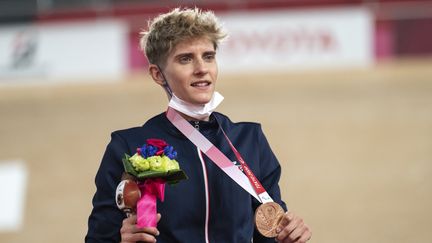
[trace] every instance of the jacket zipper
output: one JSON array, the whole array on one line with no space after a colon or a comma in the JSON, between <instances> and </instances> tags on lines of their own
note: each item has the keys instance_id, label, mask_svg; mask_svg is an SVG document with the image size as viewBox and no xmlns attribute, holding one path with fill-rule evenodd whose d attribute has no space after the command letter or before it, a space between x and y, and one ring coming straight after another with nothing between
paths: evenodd
<instances>
[{"instance_id":1,"label":"jacket zipper","mask_svg":"<svg viewBox=\"0 0 432 243\"><path fill-rule=\"evenodd\" d=\"M199 129L199 121L194 121L194 126L198 131Z\"/></svg>"},{"instance_id":2,"label":"jacket zipper","mask_svg":"<svg viewBox=\"0 0 432 243\"><path fill-rule=\"evenodd\" d=\"M198 147L197 150L198 156L201 162L203 174L205 191L206 210L205 217L204 234L205 232L205 242L208 243L209 243L208 227L209 221L209 192L208 183L207 170L204 159L201 152ZM198 130L199 130L199 121L195 121L194 127Z\"/></svg>"}]
</instances>

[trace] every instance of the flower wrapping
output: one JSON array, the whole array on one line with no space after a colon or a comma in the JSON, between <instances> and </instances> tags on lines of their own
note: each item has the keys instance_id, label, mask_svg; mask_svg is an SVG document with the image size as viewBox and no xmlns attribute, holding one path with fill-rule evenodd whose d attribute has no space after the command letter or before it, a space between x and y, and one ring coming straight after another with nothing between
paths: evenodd
<instances>
[{"instance_id":1,"label":"flower wrapping","mask_svg":"<svg viewBox=\"0 0 432 243\"><path fill-rule=\"evenodd\" d=\"M141 228L144 227L157 227L157 212L156 208L157 202L157 197L162 203L164 200L165 181L161 179L149 179L139 185L142 197L138 200L137 205L137 226Z\"/></svg>"}]
</instances>

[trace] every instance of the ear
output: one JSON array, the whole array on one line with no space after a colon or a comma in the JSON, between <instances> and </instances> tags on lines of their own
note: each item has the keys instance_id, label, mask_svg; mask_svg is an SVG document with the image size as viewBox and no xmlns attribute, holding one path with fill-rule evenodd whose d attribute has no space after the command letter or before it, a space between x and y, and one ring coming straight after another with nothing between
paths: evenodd
<instances>
[{"instance_id":1,"label":"ear","mask_svg":"<svg viewBox=\"0 0 432 243\"><path fill-rule=\"evenodd\" d=\"M153 80L158 84L162 86L165 84L165 81L161 72L161 71L158 66L154 64L150 64L149 67L149 72Z\"/></svg>"}]
</instances>

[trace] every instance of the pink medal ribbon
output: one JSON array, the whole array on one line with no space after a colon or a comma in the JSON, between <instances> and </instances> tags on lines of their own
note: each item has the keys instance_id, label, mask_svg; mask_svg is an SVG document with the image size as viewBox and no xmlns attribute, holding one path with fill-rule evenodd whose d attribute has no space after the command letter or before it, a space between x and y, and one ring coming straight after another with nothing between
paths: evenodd
<instances>
[{"instance_id":1,"label":"pink medal ribbon","mask_svg":"<svg viewBox=\"0 0 432 243\"><path fill-rule=\"evenodd\" d=\"M163 203L164 199L165 181L162 179L147 179L143 182L138 185L140 189L142 197L138 200L137 205L137 227L157 227L157 207L156 209L157 198L159 198Z\"/></svg>"},{"instance_id":2,"label":"pink medal ribbon","mask_svg":"<svg viewBox=\"0 0 432 243\"><path fill-rule=\"evenodd\" d=\"M221 127L224 134L241 165L245 173L242 172L237 166L233 164L231 160L216 147L205 137L187 121L175 110L169 106L166 114L169 121L183 134L221 169L239 185L250 194L256 198L260 203L274 202L242 158L239 152L235 148Z\"/></svg>"}]
</instances>

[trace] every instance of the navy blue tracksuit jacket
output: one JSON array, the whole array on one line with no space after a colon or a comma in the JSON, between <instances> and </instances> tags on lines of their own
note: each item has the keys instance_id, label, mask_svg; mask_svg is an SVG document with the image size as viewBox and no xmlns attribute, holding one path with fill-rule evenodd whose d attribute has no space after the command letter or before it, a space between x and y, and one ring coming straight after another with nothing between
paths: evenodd
<instances>
[{"instance_id":1,"label":"navy blue tracksuit jacket","mask_svg":"<svg viewBox=\"0 0 432 243\"><path fill-rule=\"evenodd\" d=\"M113 132L95 179L97 190L93 199L93 209L88 221L88 232L84 242L90 243L97 242L120 242L120 229L125 215L117 207L115 201L115 190L120 181L123 170L122 159L125 153L131 155L150 138L163 139L178 152L177 160L189 178L175 185L167 185L165 189L165 202L157 202L157 211L163 215L157 226L160 233L156 242L169 243L181 242L194 243L204 242L227 243L264 242L274 242L274 239L268 239L261 237L254 227L254 212L259 203L256 199L245 191L230 178L209 159L205 155L200 153L194 145L170 123L163 112L149 120L142 126L119 131ZM285 204L281 199L280 190L278 184L281 172L281 168L266 139L259 124L247 122L234 123L227 117L219 113L214 112L208 122L201 121L193 125L229 158L233 161L237 160L228 143L220 130L219 123L223 128L234 145L272 198L286 210Z\"/></svg>"}]
</instances>

